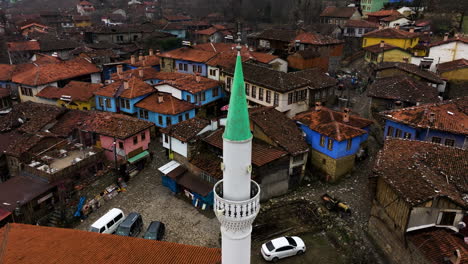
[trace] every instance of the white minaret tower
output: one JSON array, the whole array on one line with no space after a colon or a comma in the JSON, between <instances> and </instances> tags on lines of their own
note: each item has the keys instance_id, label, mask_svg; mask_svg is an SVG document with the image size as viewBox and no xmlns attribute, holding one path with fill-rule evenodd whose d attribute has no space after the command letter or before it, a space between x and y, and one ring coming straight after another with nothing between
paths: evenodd
<instances>
[{"instance_id":1,"label":"white minaret tower","mask_svg":"<svg viewBox=\"0 0 468 264\"><path fill-rule=\"evenodd\" d=\"M251 248L251 240L252 224L260 208L260 188L258 184L251 180L252 135L250 130L250 126L240 52L241 48L240 43L240 32L238 32L237 47L238 53L236 63L233 83L230 97L228 114L226 126L223 136L223 162L221 165L223 172L223 180L218 181L214 188L215 203L214 208L216 216L221 223L222 243L222 264L250 264Z\"/></svg>"}]
</instances>

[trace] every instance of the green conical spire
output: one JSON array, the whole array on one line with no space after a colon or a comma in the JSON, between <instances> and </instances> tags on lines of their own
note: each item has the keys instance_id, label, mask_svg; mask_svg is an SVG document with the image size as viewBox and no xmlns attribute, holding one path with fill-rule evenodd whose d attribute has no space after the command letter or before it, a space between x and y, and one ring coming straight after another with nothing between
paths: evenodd
<instances>
[{"instance_id":1,"label":"green conical spire","mask_svg":"<svg viewBox=\"0 0 468 264\"><path fill-rule=\"evenodd\" d=\"M225 131L223 137L228 140L235 141L241 141L246 140L251 138L252 136L250 129L249 117L248 112L247 101L245 91L245 87L243 74L241 57L239 52L237 56L233 84L231 90L227 120Z\"/></svg>"}]
</instances>

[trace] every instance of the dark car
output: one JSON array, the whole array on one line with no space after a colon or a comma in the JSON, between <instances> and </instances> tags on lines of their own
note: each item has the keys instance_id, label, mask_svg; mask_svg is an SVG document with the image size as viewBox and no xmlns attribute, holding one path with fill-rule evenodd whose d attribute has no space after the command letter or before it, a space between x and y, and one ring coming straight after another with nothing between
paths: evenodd
<instances>
[{"instance_id":1,"label":"dark car","mask_svg":"<svg viewBox=\"0 0 468 264\"><path fill-rule=\"evenodd\" d=\"M158 240L162 240L163 237L165 232L165 227L164 223L157 221L152 221L148 227L148 228L144 236L145 239Z\"/></svg>"},{"instance_id":2,"label":"dark car","mask_svg":"<svg viewBox=\"0 0 468 264\"><path fill-rule=\"evenodd\" d=\"M141 231L143 227L143 224L142 217L139 213L131 212L119 226L117 229L116 234L118 235L125 236L129 236L136 237Z\"/></svg>"}]
</instances>

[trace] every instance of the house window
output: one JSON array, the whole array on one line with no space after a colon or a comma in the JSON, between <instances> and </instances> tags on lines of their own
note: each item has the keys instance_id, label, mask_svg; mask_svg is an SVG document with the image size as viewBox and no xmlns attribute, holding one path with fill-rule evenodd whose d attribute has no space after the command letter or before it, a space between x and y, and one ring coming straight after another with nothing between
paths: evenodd
<instances>
[{"instance_id":1,"label":"house window","mask_svg":"<svg viewBox=\"0 0 468 264\"><path fill-rule=\"evenodd\" d=\"M98 103L99 107L103 108L104 104L103 103L103 98L102 97L98 97Z\"/></svg>"},{"instance_id":2,"label":"house window","mask_svg":"<svg viewBox=\"0 0 468 264\"><path fill-rule=\"evenodd\" d=\"M166 117L166 124L167 126L172 125L172 122L170 117Z\"/></svg>"},{"instance_id":3,"label":"house window","mask_svg":"<svg viewBox=\"0 0 468 264\"><path fill-rule=\"evenodd\" d=\"M445 139L445 145L450 146L454 146L455 141L452 139Z\"/></svg>"},{"instance_id":4,"label":"house window","mask_svg":"<svg viewBox=\"0 0 468 264\"><path fill-rule=\"evenodd\" d=\"M138 138L139 137L135 136L133 138L133 143L135 146L138 142Z\"/></svg>"},{"instance_id":5,"label":"house window","mask_svg":"<svg viewBox=\"0 0 468 264\"><path fill-rule=\"evenodd\" d=\"M251 90L252 93L251 94L252 98L256 98L256 86L252 86L252 92Z\"/></svg>"},{"instance_id":6,"label":"house window","mask_svg":"<svg viewBox=\"0 0 468 264\"><path fill-rule=\"evenodd\" d=\"M179 70L182 71L183 69L183 65L184 64L180 63L177 65L179 66Z\"/></svg>"},{"instance_id":7,"label":"house window","mask_svg":"<svg viewBox=\"0 0 468 264\"><path fill-rule=\"evenodd\" d=\"M189 113L185 113L185 118L186 120L191 119L189 117Z\"/></svg>"},{"instance_id":8,"label":"house window","mask_svg":"<svg viewBox=\"0 0 468 264\"><path fill-rule=\"evenodd\" d=\"M146 138L146 133L144 132L142 133L141 134L141 139L143 142Z\"/></svg>"},{"instance_id":9,"label":"house window","mask_svg":"<svg viewBox=\"0 0 468 264\"><path fill-rule=\"evenodd\" d=\"M158 123L161 125L163 125L163 120L162 116L159 115L158 118Z\"/></svg>"},{"instance_id":10,"label":"house window","mask_svg":"<svg viewBox=\"0 0 468 264\"><path fill-rule=\"evenodd\" d=\"M164 135L163 134L165 143L168 143L169 136L168 135Z\"/></svg>"},{"instance_id":11,"label":"house window","mask_svg":"<svg viewBox=\"0 0 468 264\"><path fill-rule=\"evenodd\" d=\"M361 28L358 29L358 34L362 34L363 33L363 29Z\"/></svg>"},{"instance_id":12,"label":"house window","mask_svg":"<svg viewBox=\"0 0 468 264\"><path fill-rule=\"evenodd\" d=\"M455 223L454 222L456 216L456 212L441 212L442 216L440 218L439 225L444 225L451 226Z\"/></svg>"},{"instance_id":13,"label":"house window","mask_svg":"<svg viewBox=\"0 0 468 264\"><path fill-rule=\"evenodd\" d=\"M352 139L348 139L347 141L347 145L346 149L349 150L351 149L352 145Z\"/></svg>"},{"instance_id":14,"label":"house window","mask_svg":"<svg viewBox=\"0 0 468 264\"><path fill-rule=\"evenodd\" d=\"M246 94L248 97L249 95L250 89L250 85L249 84L245 84Z\"/></svg>"},{"instance_id":15,"label":"house window","mask_svg":"<svg viewBox=\"0 0 468 264\"><path fill-rule=\"evenodd\" d=\"M412 134L407 132L404 132L403 137L403 138L407 139L411 139Z\"/></svg>"},{"instance_id":16,"label":"house window","mask_svg":"<svg viewBox=\"0 0 468 264\"><path fill-rule=\"evenodd\" d=\"M144 119L148 119L149 118L148 113L148 111L143 109L140 109L139 112L140 118Z\"/></svg>"},{"instance_id":17,"label":"house window","mask_svg":"<svg viewBox=\"0 0 468 264\"><path fill-rule=\"evenodd\" d=\"M279 94L275 92L274 95L274 106L278 106L279 104Z\"/></svg>"},{"instance_id":18,"label":"house window","mask_svg":"<svg viewBox=\"0 0 468 264\"><path fill-rule=\"evenodd\" d=\"M215 97L219 96L219 92L218 87L216 87L212 89L212 93L213 97Z\"/></svg>"},{"instance_id":19,"label":"house window","mask_svg":"<svg viewBox=\"0 0 468 264\"><path fill-rule=\"evenodd\" d=\"M198 66L198 73L202 73L202 66Z\"/></svg>"},{"instance_id":20,"label":"house window","mask_svg":"<svg viewBox=\"0 0 468 264\"><path fill-rule=\"evenodd\" d=\"M184 71L188 71L188 65L184 63L183 65L183 69Z\"/></svg>"},{"instance_id":21,"label":"house window","mask_svg":"<svg viewBox=\"0 0 468 264\"><path fill-rule=\"evenodd\" d=\"M178 117L178 122L182 122L183 121L183 117L184 116L180 115Z\"/></svg>"},{"instance_id":22,"label":"house window","mask_svg":"<svg viewBox=\"0 0 468 264\"><path fill-rule=\"evenodd\" d=\"M193 72L195 73L197 69L197 67L198 66L194 65L192 67Z\"/></svg>"},{"instance_id":23,"label":"house window","mask_svg":"<svg viewBox=\"0 0 468 264\"><path fill-rule=\"evenodd\" d=\"M120 101L120 105L121 107L126 109L130 109L130 101L127 99L121 98Z\"/></svg>"},{"instance_id":24,"label":"house window","mask_svg":"<svg viewBox=\"0 0 468 264\"><path fill-rule=\"evenodd\" d=\"M402 134L402 130L398 129L396 129L395 137L400 138Z\"/></svg>"},{"instance_id":25,"label":"house window","mask_svg":"<svg viewBox=\"0 0 468 264\"><path fill-rule=\"evenodd\" d=\"M118 42L123 42L124 40L123 35L119 35L116 37Z\"/></svg>"},{"instance_id":26,"label":"house window","mask_svg":"<svg viewBox=\"0 0 468 264\"><path fill-rule=\"evenodd\" d=\"M328 139L328 143L327 146L328 150L332 150L333 148L333 140L332 139Z\"/></svg>"},{"instance_id":27,"label":"house window","mask_svg":"<svg viewBox=\"0 0 468 264\"><path fill-rule=\"evenodd\" d=\"M293 100L293 93L288 93L288 105L292 104Z\"/></svg>"},{"instance_id":28,"label":"house window","mask_svg":"<svg viewBox=\"0 0 468 264\"><path fill-rule=\"evenodd\" d=\"M259 98L258 99L262 101L263 101L264 91L264 89L263 88L259 88Z\"/></svg>"},{"instance_id":29,"label":"house window","mask_svg":"<svg viewBox=\"0 0 468 264\"><path fill-rule=\"evenodd\" d=\"M111 100L107 98L105 99L103 100L105 100L106 108L111 108Z\"/></svg>"},{"instance_id":30,"label":"house window","mask_svg":"<svg viewBox=\"0 0 468 264\"><path fill-rule=\"evenodd\" d=\"M321 135L320 138L320 146L324 147L325 145L325 136Z\"/></svg>"},{"instance_id":31,"label":"house window","mask_svg":"<svg viewBox=\"0 0 468 264\"><path fill-rule=\"evenodd\" d=\"M440 144L441 142L441 138L439 137L432 137L432 142L435 143Z\"/></svg>"},{"instance_id":32,"label":"house window","mask_svg":"<svg viewBox=\"0 0 468 264\"><path fill-rule=\"evenodd\" d=\"M29 96L33 96L32 88L25 87L21 87L21 91L22 95Z\"/></svg>"},{"instance_id":33,"label":"house window","mask_svg":"<svg viewBox=\"0 0 468 264\"><path fill-rule=\"evenodd\" d=\"M388 126L387 131L387 136L391 137L392 135L393 137L393 132L394 128L392 126Z\"/></svg>"},{"instance_id":34,"label":"house window","mask_svg":"<svg viewBox=\"0 0 468 264\"><path fill-rule=\"evenodd\" d=\"M226 86L228 90L230 90L232 82L232 79L229 77L227 77L226 80Z\"/></svg>"},{"instance_id":35,"label":"house window","mask_svg":"<svg viewBox=\"0 0 468 264\"><path fill-rule=\"evenodd\" d=\"M266 101L267 103L271 103L271 91L270 90L266 90Z\"/></svg>"},{"instance_id":36,"label":"house window","mask_svg":"<svg viewBox=\"0 0 468 264\"><path fill-rule=\"evenodd\" d=\"M119 149L124 149L124 147L123 142L119 142Z\"/></svg>"},{"instance_id":37,"label":"house window","mask_svg":"<svg viewBox=\"0 0 468 264\"><path fill-rule=\"evenodd\" d=\"M186 100L187 102L191 102L191 96L190 95L186 95Z\"/></svg>"}]
</instances>

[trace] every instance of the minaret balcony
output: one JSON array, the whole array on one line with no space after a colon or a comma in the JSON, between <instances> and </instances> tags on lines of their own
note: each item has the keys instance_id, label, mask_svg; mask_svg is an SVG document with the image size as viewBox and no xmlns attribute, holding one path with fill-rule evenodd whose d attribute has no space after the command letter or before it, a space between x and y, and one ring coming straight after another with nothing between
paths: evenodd
<instances>
[{"instance_id":1,"label":"minaret balcony","mask_svg":"<svg viewBox=\"0 0 468 264\"><path fill-rule=\"evenodd\" d=\"M255 181L251 181L251 186L250 199L242 201L236 201L228 200L223 198L223 180L219 180L214 187L214 210L216 215L222 226L229 230L238 231L250 229L253 222L260 209L260 187Z\"/></svg>"}]
</instances>

